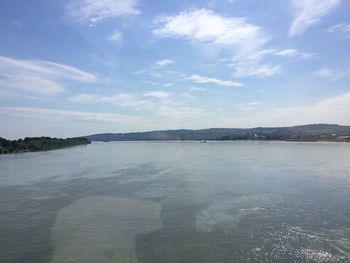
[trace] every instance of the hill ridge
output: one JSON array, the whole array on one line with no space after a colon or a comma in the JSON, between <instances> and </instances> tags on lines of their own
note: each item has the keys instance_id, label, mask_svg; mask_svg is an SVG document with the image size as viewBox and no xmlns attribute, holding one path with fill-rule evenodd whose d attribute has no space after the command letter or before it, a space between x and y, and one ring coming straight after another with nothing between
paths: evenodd
<instances>
[{"instance_id":1,"label":"hill ridge","mask_svg":"<svg viewBox=\"0 0 350 263\"><path fill-rule=\"evenodd\" d=\"M281 127L266 127L244 128L218 128L196 129L184 129L162 130L157 130L141 132L115 133L103 133L84 136L91 141L139 141L144 140L148 141L153 140L157 141L162 140L284 140L307 141L349 141L350 135L350 126L346 126L335 124L324 124L312 124Z\"/></svg>"}]
</instances>

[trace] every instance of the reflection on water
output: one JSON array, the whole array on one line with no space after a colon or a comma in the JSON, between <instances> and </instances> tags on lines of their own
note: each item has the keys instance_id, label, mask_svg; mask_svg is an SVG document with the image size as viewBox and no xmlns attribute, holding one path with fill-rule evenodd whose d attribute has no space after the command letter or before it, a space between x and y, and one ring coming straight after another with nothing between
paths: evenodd
<instances>
[{"instance_id":1,"label":"reflection on water","mask_svg":"<svg viewBox=\"0 0 350 263\"><path fill-rule=\"evenodd\" d=\"M343 143L223 142L201 144L194 142L181 143L177 142L123 142L119 143L96 143L83 147L47 152L0 156L0 262L136 262L143 263L174 262L350 262L350 145Z\"/></svg>"},{"instance_id":2,"label":"reflection on water","mask_svg":"<svg viewBox=\"0 0 350 263\"><path fill-rule=\"evenodd\" d=\"M214 226L216 227L220 226L225 228L230 227L237 227L241 220L247 217L263 217L267 215L268 211L275 209L278 201L281 197L279 195L267 194L256 194L248 196L236 197L230 199L218 200L213 202L198 214L196 220L196 230L208 232L212 230Z\"/></svg>"}]
</instances>

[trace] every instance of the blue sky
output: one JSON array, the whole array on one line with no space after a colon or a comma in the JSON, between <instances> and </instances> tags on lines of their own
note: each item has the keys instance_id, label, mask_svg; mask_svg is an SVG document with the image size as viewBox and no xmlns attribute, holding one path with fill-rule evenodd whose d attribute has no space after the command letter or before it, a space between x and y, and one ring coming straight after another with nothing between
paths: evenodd
<instances>
[{"instance_id":1,"label":"blue sky","mask_svg":"<svg viewBox=\"0 0 350 263\"><path fill-rule=\"evenodd\" d=\"M350 126L350 2L345 0L270 0L266 1L250 0L167 1L159 0L65 0L49 1L1 0L0 5L0 122L0 136L7 138L45 135L63 137L77 136L103 132L120 132L186 128L280 126L313 123L335 123Z\"/></svg>"}]
</instances>

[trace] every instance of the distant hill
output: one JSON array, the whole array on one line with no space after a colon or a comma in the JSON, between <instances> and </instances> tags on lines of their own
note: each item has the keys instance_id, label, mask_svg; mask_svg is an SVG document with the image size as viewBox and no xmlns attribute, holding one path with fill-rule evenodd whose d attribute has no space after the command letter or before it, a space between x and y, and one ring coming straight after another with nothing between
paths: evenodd
<instances>
[{"instance_id":1,"label":"distant hill","mask_svg":"<svg viewBox=\"0 0 350 263\"><path fill-rule=\"evenodd\" d=\"M64 139L45 137L28 137L24 139L14 140L7 140L0 137L0 154L16 153L23 152L27 152L44 151L63 148L75 146L79 145L83 145L91 143L89 140L83 137L77 138L70 138Z\"/></svg>"},{"instance_id":2,"label":"distant hill","mask_svg":"<svg viewBox=\"0 0 350 263\"><path fill-rule=\"evenodd\" d=\"M150 131L146 132L120 133L105 133L85 136L88 140L95 141L127 141L172 140L280 140L303 141L350 141L350 126L343 126L332 124L311 124L309 125L305 125L289 127L269 127L265 128L261 127L244 129L236 128L215 128L195 130L189 130L185 129L175 130Z\"/></svg>"}]
</instances>

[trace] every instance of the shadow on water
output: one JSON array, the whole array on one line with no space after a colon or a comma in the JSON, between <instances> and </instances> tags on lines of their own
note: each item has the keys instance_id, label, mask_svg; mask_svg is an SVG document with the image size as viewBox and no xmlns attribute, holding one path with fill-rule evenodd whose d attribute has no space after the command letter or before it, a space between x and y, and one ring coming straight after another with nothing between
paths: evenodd
<instances>
[{"instance_id":1,"label":"shadow on water","mask_svg":"<svg viewBox=\"0 0 350 263\"><path fill-rule=\"evenodd\" d=\"M12 186L0 187L0 262L22 262L31 263L50 262L54 247L52 241L51 230L55 220L58 211L76 200L89 196L114 196L126 198L134 198L135 193L140 192L147 186L146 182L141 180L131 181L126 184L119 182L131 175L142 174L146 177L162 172L162 168L158 168L153 164L148 165L142 165L126 169L116 171L117 176L108 177L99 179L77 179L61 182L57 181L53 178L36 184L25 186ZM159 202L163 197L154 195L148 199Z\"/></svg>"},{"instance_id":2,"label":"shadow on water","mask_svg":"<svg viewBox=\"0 0 350 263\"><path fill-rule=\"evenodd\" d=\"M53 230L57 225L58 214L63 212L64 218L79 224L79 213L87 209L97 201L110 203L114 209L129 205L133 207L129 214L140 220L148 211L141 207L149 201L160 206L160 224L149 231L135 234L135 240L131 239L133 243L127 244L136 258L129 261L142 263L173 262L304 262L349 262L350 244L348 237L350 231L343 228L350 225L349 218L350 209L347 205L348 193L342 198L330 198L319 196L313 199L307 195L302 197L289 195L253 192L245 196L222 191L222 189L209 191L210 187L197 192L190 183L182 178L181 171L169 171L155 164L150 163L116 171L110 177L98 178L80 178L61 182L56 178L25 186L9 186L0 188L0 262L68 262L55 260L56 242L62 242L61 235L66 244L70 244L67 240L66 232L58 232L58 237L53 235ZM100 224L106 222L111 225L101 229L112 234L128 234L128 227L134 227L126 224L125 232L118 231L123 227L116 222L98 218ZM119 248L113 248L121 240L114 242L104 253L104 262L113 262L117 255L113 255ZM96 210L81 214L86 217L84 221L104 210ZM111 219L121 216L116 211L110 214ZM342 207L335 207L333 203L326 200L336 200ZM109 209L108 205L102 205L102 209ZM156 213L149 215L154 218ZM68 225L64 231L69 231ZM137 200L148 201L143 203Z\"/></svg>"}]
</instances>

